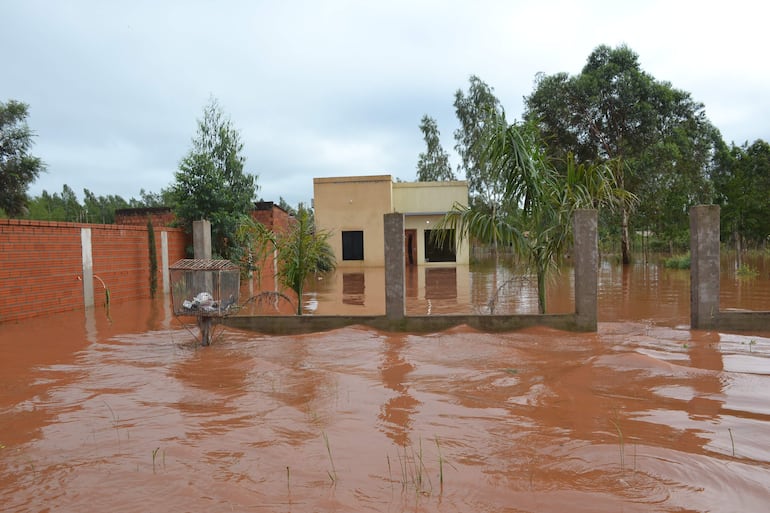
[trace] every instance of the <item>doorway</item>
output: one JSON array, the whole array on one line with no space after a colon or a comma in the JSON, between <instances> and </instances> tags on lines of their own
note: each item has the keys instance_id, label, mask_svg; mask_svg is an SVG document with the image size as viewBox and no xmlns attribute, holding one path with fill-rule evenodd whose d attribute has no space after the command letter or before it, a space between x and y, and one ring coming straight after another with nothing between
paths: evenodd
<instances>
[{"instance_id":1,"label":"doorway","mask_svg":"<svg viewBox=\"0 0 770 513\"><path fill-rule=\"evenodd\" d=\"M417 229L408 229L404 231L405 236L404 241L405 265L412 266L417 264Z\"/></svg>"}]
</instances>

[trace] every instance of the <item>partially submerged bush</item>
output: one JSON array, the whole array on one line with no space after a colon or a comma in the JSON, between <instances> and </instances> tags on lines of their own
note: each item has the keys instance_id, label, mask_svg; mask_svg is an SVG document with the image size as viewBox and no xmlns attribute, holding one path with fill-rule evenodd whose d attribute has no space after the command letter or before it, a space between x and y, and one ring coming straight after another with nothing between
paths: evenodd
<instances>
[{"instance_id":1,"label":"partially submerged bush","mask_svg":"<svg viewBox=\"0 0 770 513\"><path fill-rule=\"evenodd\" d=\"M680 255L672 257L665 259L664 264L665 268L678 269L689 269L691 264L690 259L690 255L689 253L685 255Z\"/></svg>"}]
</instances>

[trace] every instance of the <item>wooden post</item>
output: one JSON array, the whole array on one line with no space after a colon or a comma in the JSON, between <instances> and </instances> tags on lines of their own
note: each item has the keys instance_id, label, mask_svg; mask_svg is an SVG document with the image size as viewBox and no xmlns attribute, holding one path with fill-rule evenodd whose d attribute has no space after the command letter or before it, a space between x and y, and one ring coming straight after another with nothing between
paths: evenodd
<instances>
[{"instance_id":1,"label":"wooden post","mask_svg":"<svg viewBox=\"0 0 770 513\"><path fill-rule=\"evenodd\" d=\"M202 316L204 315L198 317L198 322L201 335L201 346L209 346L211 339L211 334L213 322L213 318L209 316Z\"/></svg>"}]
</instances>

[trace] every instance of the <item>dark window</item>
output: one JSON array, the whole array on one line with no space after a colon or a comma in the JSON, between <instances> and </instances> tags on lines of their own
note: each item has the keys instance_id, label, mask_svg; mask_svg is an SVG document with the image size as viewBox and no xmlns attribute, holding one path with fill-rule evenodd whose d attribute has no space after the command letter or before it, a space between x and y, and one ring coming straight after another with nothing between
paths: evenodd
<instances>
[{"instance_id":1,"label":"dark window","mask_svg":"<svg viewBox=\"0 0 770 513\"><path fill-rule=\"evenodd\" d=\"M364 260L363 231L342 231L342 260Z\"/></svg>"},{"instance_id":2,"label":"dark window","mask_svg":"<svg viewBox=\"0 0 770 513\"><path fill-rule=\"evenodd\" d=\"M456 256L454 230L425 230L424 234L425 244L425 262L456 262ZM444 232L442 233L434 233L435 232Z\"/></svg>"}]
</instances>

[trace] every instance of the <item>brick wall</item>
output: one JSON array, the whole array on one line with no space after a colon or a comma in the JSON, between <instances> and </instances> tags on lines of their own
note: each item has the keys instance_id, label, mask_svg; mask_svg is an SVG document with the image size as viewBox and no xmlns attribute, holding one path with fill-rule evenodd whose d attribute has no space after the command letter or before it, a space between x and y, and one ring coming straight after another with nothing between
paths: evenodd
<instances>
[{"instance_id":1,"label":"brick wall","mask_svg":"<svg viewBox=\"0 0 770 513\"><path fill-rule=\"evenodd\" d=\"M82 273L81 229L90 227L94 275L102 279L110 291L111 303L150 297L148 233L145 226L107 225L17 220L0 220L0 323L44 314L84 308ZM185 256L185 236L181 229L156 227L155 238L158 267L158 293L163 294L162 271L161 232L168 232L168 258L170 264ZM101 283L94 279L94 296L96 305L103 305L105 295Z\"/></svg>"}]
</instances>

